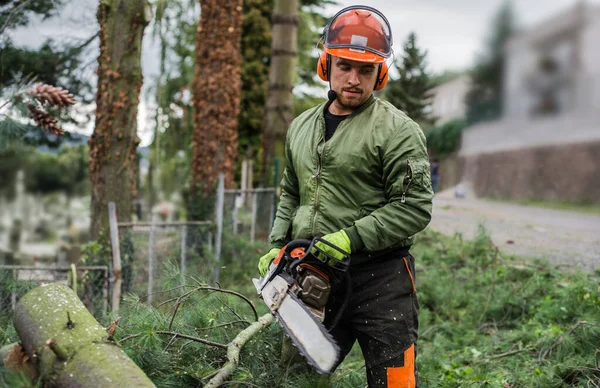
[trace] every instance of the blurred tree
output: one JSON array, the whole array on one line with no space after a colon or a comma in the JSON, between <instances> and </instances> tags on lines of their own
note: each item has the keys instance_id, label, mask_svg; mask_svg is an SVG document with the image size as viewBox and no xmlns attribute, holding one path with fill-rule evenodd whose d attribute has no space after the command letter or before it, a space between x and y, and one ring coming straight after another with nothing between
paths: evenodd
<instances>
[{"instance_id":1,"label":"blurred tree","mask_svg":"<svg viewBox=\"0 0 600 388\"><path fill-rule=\"evenodd\" d=\"M384 97L395 106L406 114L415 121L424 126L431 124L431 121L425 109L431 104L427 102L428 92L431 88L429 75L426 69L427 64L426 61L427 51L423 51L417 47L416 40L416 34L411 31L405 44L401 62L395 61L394 65L399 74L398 79L393 80L389 80L384 92Z\"/></svg>"},{"instance_id":2,"label":"blurred tree","mask_svg":"<svg viewBox=\"0 0 600 388\"><path fill-rule=\"evenodd\" d=\"M44 20L57 14L61 8L68 0L31 0L27 1L21 0L2 0L0 3L0 37L2 37L4 32L8 29L12 29L23 26L28 24L32 16L41 16Z\"/></svg>"},{"instance_id":3,"label":"blurred tree","mask_svg":"<svg viewBox=\"0 0 600 388\"><path fill-rule=\"evenodd\" d=\"M25 174L25 186L27 191L36 193L45 194L58 191L63 192L68 196L84 195L89 193L89 184L87 167L89 159L89 153L87 145L62 147L58 154L33 152L28 155L24 168Z\"/></svg>"},{"instance_id":4,"label":"blurred tree","mask_svg":"<svg viewBox=\"0 0 600 388\"><path fill-rule=\"evenodd\" d=\"M55 38L46 39L38 48L27 48L15 46L11 39L10 31L20 27L26 27L33 21L40 19L45 20L59 14L65 4L72 0L5 0L0 2L0 89L6 89L33 80L56 86L61 86L73 93L78 101L84 103L92 102L93 96L91 84L86 80L90 78L82 75L90 70L83 64L83 60L86 55L86 50L92 43L97 41L97 33L92 33L88 38L81 40L68 39L62 40ZM63 137L56 137L35 127L27 128L26 142L34 146L41 145L52 147L57 147L64 142L78 142L82 140L75 134L68 134ZM76 114L65 112L59 115L62 122L68 122L81 126L90 121L90 113L80 108Z\"/></svg>"},{"instance_id":5,"label":"blurred tree","mask_svg":"<svg viewBox=\"0 0 600 388\"><path fill-rule=\"evenodd\" d=\"M89 172L92 192L91 223L90 231L92 239L97 239L101 234L108 236L108 202L115 202L119 220L127 221L131 219L134 199L136 195L137 155L136 150L139 143L137 136L137 110L142 83L141 54L143 32L150 18L150 7L146 0L100 0L97 15L100 28L100 54L98 58L98 85L96 99L96 125L92 136L89 141L90 153Z\"/></svg>"},{"instance_id":6,"label":"blurred tree","mask_svg":"<svg viewBox=\"0 0 600 388\"><path fill-rule=\"evenodd\" d=\"M493 19L491 35L487 43L486 53L481 55L471 73L472 86L466 97L467 109L467 121L471 124L481 121L492 120L500 117L503 111L502 94L502 85L504 77L504 64L505 60L504 45L516 30L516 19L511 0L506 0Z\"/></svg>"},{"instance_id":7,"label":"blurred tree","mask_svg":"<svg viewBox=\"0 0 600 388\"><path fill-rule=\"evenodd\" d=\"M263 165L262 169L263 175L262 179L263 183L271 182L271 175L274 158L284 158L284 147L287 130L293 118L293 91L296 68L297 44L298 6L297 0L275 0L272 18L273 26L271 60L269 79L268 97L265 106L262 143L263 147Z\"/></svg>"}]
</instances>

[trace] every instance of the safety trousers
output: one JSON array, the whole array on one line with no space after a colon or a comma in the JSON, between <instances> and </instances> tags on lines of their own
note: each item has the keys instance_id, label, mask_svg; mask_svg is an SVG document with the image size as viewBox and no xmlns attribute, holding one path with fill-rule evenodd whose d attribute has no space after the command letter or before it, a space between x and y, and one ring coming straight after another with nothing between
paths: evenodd
<instances>
[{"instance_id":1,"label":"safety trousers","mask_svg":"<svg viewBox=\"0 0 600 388\"><path fill-rule=\"evenodd\" d=\"M415 269L414 258L410 254L402 256L389 256L350 267L351 291L347 305L334 328L330 327L343 304L345 293L344 287L339 287L329 300L326 312L325 324L340 347L341 351L340 364L350 351L354 343L358 341L364 357L369 388L416 388L418 373L415 362L418 333L418 301L415 285Z\"/></svg>"}]
</instances>

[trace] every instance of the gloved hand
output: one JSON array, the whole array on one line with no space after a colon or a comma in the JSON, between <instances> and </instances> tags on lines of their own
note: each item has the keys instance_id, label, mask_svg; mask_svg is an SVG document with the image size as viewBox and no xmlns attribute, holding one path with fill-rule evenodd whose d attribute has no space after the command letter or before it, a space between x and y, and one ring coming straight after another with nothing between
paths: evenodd
<instances>
[{"instance_id":1,"label":"gloved hand","mask_svg":"<svg viewBox=\"0 0 600 388\"><path fill-rule=\"evenodd\" d=\"M267 273L269 266L272 261L277 255L280 250L279 248L272 248L269 252L262 256L259 260L258 267L260 275L263 276Z\"/></svg>"},{"instance_id":2,"label":"gloved hand","mask_svg":"<svg viewBox=\"0 0 600 388\"><path fill-rule=\"evenodd\" d=\"M350 239L348 235L344 230L340 230L340 231L323 236L322 239L327 241L331 243L347 253L351 253L351 243ZM342 260L345 256L340 252L325 244L320 242L318 242L314 245L331 256L338 260ZM323 254L320 254L319 258L324 259Z\"/></svg>"}]
</instances>

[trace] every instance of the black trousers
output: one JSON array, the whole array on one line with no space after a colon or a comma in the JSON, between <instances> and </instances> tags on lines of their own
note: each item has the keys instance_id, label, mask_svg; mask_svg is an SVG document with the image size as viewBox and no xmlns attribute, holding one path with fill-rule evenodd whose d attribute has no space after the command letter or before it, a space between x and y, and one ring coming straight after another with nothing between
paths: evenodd
<instances>
[{"instance_id":1,"label":"black trousers","mask_svg":"<svg viewBox=\"0 0 600 388\"><path fill-rule=\"evenodd\" d=\"M377 258L359 265L350 267L349 272L351 283L351 291L347 305L335 327L331 326L343 303L346 292L345 287L338 287L328 302L326 313L325 323L341 349L340 364L350 350L357 339L364 357L369 388L415 388L417 379L417 369L414 362L418 332L418 301L415 286L415 273L414 258L409 254L403 256L391 254L383 258Z\"/></svg>"}]
</instances>

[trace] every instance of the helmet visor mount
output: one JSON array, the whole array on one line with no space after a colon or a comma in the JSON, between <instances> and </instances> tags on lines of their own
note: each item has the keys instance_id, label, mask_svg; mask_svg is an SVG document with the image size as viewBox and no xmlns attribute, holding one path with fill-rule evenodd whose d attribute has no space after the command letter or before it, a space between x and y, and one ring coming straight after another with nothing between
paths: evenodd
<instances>
[{"instance_id":1,"label":"helmet visor mount","mask_svg":"<svg viewBox=\"0 0 600 388\"><path fill-rule=\"evenodd\" d=\"M383 62L392 55L392 38L390 25L385 16L375 9L367 6L353 6L344 9L334 16L324 30L324 41L325 51L332 55L360 61L378 63Z\"/></svg>"}]
</instances>

